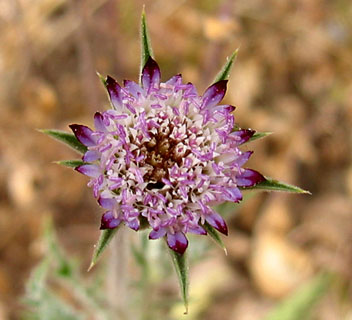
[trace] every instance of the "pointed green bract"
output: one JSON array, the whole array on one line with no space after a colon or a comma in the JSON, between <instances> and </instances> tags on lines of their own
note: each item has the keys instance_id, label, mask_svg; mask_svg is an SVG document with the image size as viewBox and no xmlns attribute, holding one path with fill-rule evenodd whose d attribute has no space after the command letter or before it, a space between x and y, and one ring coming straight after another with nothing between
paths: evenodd
<instances>
[{"instance_id":1,"label":"pointed green bract","mask_svg":"<svg viewBox=\"0 0 352 320\"><path fill-rule=\"evenodd\" d=\"M76 151L81 154L83 154L87 151L87 147L85 146L80 142L78 140L73 134L58 130L44 129L39 131L63 143L67 145Z\"/></svg>"},{"instance_id":2,"label":"pointed green bract","mask_svg":"<svg viewBox=\"0 0 352 320\"><path fill-rule=\"evenodd\" d=\"M265 176L265 180L259 183L252 187L242 188L240 188L245 190L249 189L253 189L271 191L277 191L295 193L308 194L312 194L308 191L300 188L299 187L275 180L271 178Z\"/></svg>"},{"instance_id":3,"label":"pointed green bract","mask_svg":"<svg viewBox=\"0 0 352 320\"><path fill-rule=\"evenodd\" d=\"M264 138L272 134L274 132L255 132L251 138L248 138L250 139L242 144L244 144L260 139ZM232 132L238 131L239 130L243 130L240 127L236 126L235 126Z\"/></svg>"},{"instance_id":4,"label":"pointed green bract","mask_svg":"<svg viewBox=\"0 0 352 320\"><path fill-rule=\"evenodd\" d=\"M106 79L104 76L103 76L98 72L96 72L96 73L103 84L106 89L107 84Z\"/></svg>"},{"instance_id":5,"label":"pointed green bract","mask_svg":"<svg viewBox=\"0 0 352 320\"><path fill-rule=\"evenodd\" d=\"M225 254L226 255L227 255L227 251L223 242L218 232L211 226L206 222L203 226L205 230L206 230L208 234L215 242L216 243L224 250Z\"/></svg>"},{"instance_id":6,"label":"pointed green bract","mask_svg":"<svg viewBox=\"0 0 352 320\"><path fill-rule=\"evenodd\" d=\"M182 255L176 252L169 248L170 255L178 277L181 293L183 301L185 307L185 311L184 314L188 314L188 299L189 277L189 269L188 264L187 253L182 254Z\"/></svg>"},{"instance_id":7,"label":"pointed green bract","mask_svg":"<svg viewBox=\"0 0 352 320\"><path fill-rule=\"evenodd\" d=\"M60 160L62 161L57 161L54 163L61 165L62 165L69 168L75 168L77 167L85 164L86 163L81 160Z\"/></svg>"},{"instance_id":8,"label":"pointed green bract","mask_svg":"<svg viewBox=\"0 0 352 320\"><path fill-rule=\"evenodd\" d=\"M102 230L98 241L95 247L90 266L89 265L88 271L90 271L95 265L99 259L101 255L107 247L111 240L115 235L119 228L120 227L115 227L117 228L111 229Z\"/></svg>"},{"instance_id":9,"label":"pointed green bract","mask_svg":"<svg viewBox=\"0 0 352 320\"><path fill-rule=\"evenodd\" d=\"M254 141L260 139L264 138L272 134L272 132L255 132L254 134L246 143Z\"/></svg>"},{"instance_id":10,"label":"pointed green bract","mask_svg":"<svg viewBox=\"0 0 352 320\"><path fill-rule=\"evenodd\" d=\"M149 57L153 57L153 53L151 45L150 37L149 36L148 29L146 21L146 16L144 8L143 9L141 17L141 31L140 29L141 35L141 57L140 74L141 75L142 71ZM141 77L140 75L140 79L141 79Z\"/></svg>"},{"instance_id":11,"label":"pointed green bract","mask_svg":"<svg viewBox=\"0 0 352 320\"><path fill-rule=\"evenodd\" d=\"M227 60L225 64L215 78L213 82L214 83L215 83L222 80L228 80L234 62L238 53L238 50L240 49L236 49L233 53Z\"/></svg>"}]
</instances>

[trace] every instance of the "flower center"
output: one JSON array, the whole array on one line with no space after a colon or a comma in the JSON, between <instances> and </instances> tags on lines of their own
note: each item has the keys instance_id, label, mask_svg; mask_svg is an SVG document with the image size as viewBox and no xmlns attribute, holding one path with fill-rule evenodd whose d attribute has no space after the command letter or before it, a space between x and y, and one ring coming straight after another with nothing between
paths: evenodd
<instances>
[{"instance_id":1,"label":"flower center","mask_svg":"<svg viewBox=\"0 0 352 320\"><path fill-rule=\"evenodd\" d=\"M150 182L147 186L148 189L155 189L153 188L161 189L164 185L162 178L168 179L168 169L172 167L176 163L180 166L182 163L182 158L176 153L175 148L178 142L173 139L171 139L167 136L159 133L151 136L151 140L147 142L143 145L141 149L141 153L145 155L145 163L151 166L149 172L144 176L145 180Z\"/></svg>"}]
</instances>

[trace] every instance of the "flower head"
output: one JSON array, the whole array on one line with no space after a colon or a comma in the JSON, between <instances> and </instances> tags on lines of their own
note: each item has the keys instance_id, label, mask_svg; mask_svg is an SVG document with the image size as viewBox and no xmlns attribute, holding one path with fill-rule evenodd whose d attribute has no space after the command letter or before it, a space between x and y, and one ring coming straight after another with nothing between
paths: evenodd
<instances>
[{"instance_id":1,"label":"flower head","mask_svg":"<svg viewBox=\"0 0 352 320\"><path fill-rule=\"evenodd\" d=\"M242 152L239 147L253 136L254 131L249 129L234 130L233 106L220 104L226 92L227 80L222 80L214 83L200 96L192 83L183 83L181 75L177 75L165 82L161 82L161 74L157 63L149 56L141 75L141 85L127 79L121 87L110 75L106 78L105 83L113 109L102 112L97 112L94 117L94 130L82 125L74 124L70 126L79 141L89 149L83 156L84 164L75 169L91 178L89 183L98 202L106 211L102 216L101 229L113 229L123 223L135 231L146 225L151 228L149 239L165 237L170 248L182 255L189 243L186 236L188 232L203 235L207 233L204 227L206 223L224 234L228 233L226 222L212 207L226 201L239 202L242 198L240 188L253 186L264 179L259 172L242 167L251 155L251 151Z\"/></svg>"}]
</instances>

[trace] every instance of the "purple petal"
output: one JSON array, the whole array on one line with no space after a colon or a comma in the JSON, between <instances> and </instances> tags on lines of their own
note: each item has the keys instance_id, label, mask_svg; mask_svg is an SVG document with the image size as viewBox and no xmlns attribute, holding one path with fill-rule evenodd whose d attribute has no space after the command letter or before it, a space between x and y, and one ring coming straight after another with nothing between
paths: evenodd
<instances>
[{"instance_id":1,"label":"purple petal","mask_svg":"<svg viewBox=\"0 0 352 320\"><path fill-rule=\"evenodd\" d=\"M75 168L75 170L87 176L94 178L98 178L101 174L101 170L98 166L94 165L93 165L87 164L89 165L82 165Z\"/></svg>"},{"instance_id":2,"label":"purple petal","mask_svg":"<svg viewBox=\"0 0 352 320\"><path fill-rule=\"evenodd\" d=\"M117 227L121 222L121 220L114 217L113 213L109 211L102 215L100 230L109 229L113 229Z\"/></svg>"},{"instance_id":3,"label":"purple petal","mask_svg":"<svg viewBox=\"0 0 352 320\"><path fill-rule=\"evenodd\" d=\"M189 82L185 85L181 85L178 87L183 87L184 89L184 96L185 98L189 98L198 96L198 93L196 87L190 82Z\"/></svg>"},{"instance_id":4,"label":"purple petal","mask_svg":"<svg viewBox=\"0 0 352 320\"><path fill-rule=\"evenodd\" d=\"M226 201L237 202L241 201L242 199L242 194L240 190L236 187L237 188L229 188L224 191L224 196Z\"/></svg>"},{"instance_id":5,"label":"purple petal","mask_svg":"<svg viewBox=\"0 0 352 320\"><path fill-rule=\"evenodd\" d=\"M106 131L106 127L105 127L103 115L100 112L96 112L94 116L94 124L96 131L106 132L104 131Z\"/></svg>"},{"instance_id":6,"label":"purple petal","mask_svg":"<svg viewBox=\"0 0 352 320\"><path fill-rule=\"evenodd\" d=\"M228 229L225 221L220 215L216 213L212 213L212 214L205 217L206 221L213 227L220 232L226 235L228 235Z\"/></svg>"},{"instance_id":7,"label":"purple petal","mask_svg":"<svg viewBox=\"0 0 352 320\"><path fill-rule=\"evenodd\" d=\"M236 108L235 106L231 105L219 105L213 108L212 109L213 112L218 111L225 111L226 113L230 113L234 111Z\"/></svg>"},{"instance_id":8,"label":"purple petal","mask_svg":"<svg viewBox=\"0 0 352 320\"><path fill-rule=\"evenodd\" d=\"M241 167L248 161L250 157L253 153L253 151L246 151L248 152L244 152L240 155L239 156L234 163L238 165L240 167Z\"/></svg>"},{"instance_id":9,"label":"purple petal","mask_svg":"<svg viewBox=\"0 0 352 320\"><path fill-rule=\"evenodd\" d=\"M75 124L73 124L69 126L78 140L84 145L87 146L87 147L96 145L96 140L94 136L92 136L93 131L89 128L87 126Z\"/></svg>"},{"instance_id":10,"label":"purple petal","mask_svg":"<svg viewBox=\"0 0 352 320\"><path fill-rule=\"evenodd\" d=\"M250 187L255 185L260 182L265 180L265 178L258 172L254 170L250 169L242 169L240 173L236 177L237 185L240 187Z\"/></svg>"},{"instance_id":11,"label":"purple petal","mask_svg":"<svg viewBox=\"0 0 352 320\"><path fill-rule=\"evenodd\" d=\"M202 108L210 108L215 106L218 105L223 98L226 92L227 84L228 80L220 80L208 88L205 92L202 98Z\"/></svg>"},{"instance_id":12,"label":"purple petal","mask_svg":"<svg viewBox=\"0 0 352 320\"><path fill-rule=\"evenodd\" d=\"M182 78L181 74L177 74L179 75L176 75L172 77L167 81L166 80L166 84L174 86L176 85L180 85L182 82Z\"/></svg>"},{"instance_id":13,"label":"purple petal","mask_svg":"<svg viewBox=\"0 0 352 320\"><path fill-rule=\"evenodd\" d=\"M196 226L192 226L188 228L188 232L200 235L205 235L207 234L206 230L202 227L198 225L194 225Z\"/></svg>"},{"instance_id":14,"label":"purple petal","mask_svg":"<svg viewBox=\"0 0 352 320\"><path fill-rule=\"evenodd\" d=\"M168 233L167 236L167 242L169 247L176 252L180 254L183 254L185 251L188 245L188 241L184 233L180 232L175 232L177 233L173 234Z\"/></svg>"},{"instance_id":15,"label":"purple petal","mask_svg":"<svg viewBox=\"0 0 352 320\"><path fill-rule=\"evenodd\" d=\"M121 109L122 107L122 91L120 86L117 82L116 80L109 76L107 76L106 83L106 85L110 98L112 104L115 109Z\"/></svg>"},{"instance_id":16,"label":"purple petal","mask_svg":"<svg viewBox=\"0 0 352 320\"><path fill-rule=\"evenodd\" d=\"M143 88L148 92L149 92L151 88L155 87L155 85L159 86L160 82L161 75L159 67L157 63L150 57L149 57L142 71L142 77L141 75L142 84Z\"/></svg>"},{"instance_id":17,"label":"purple petal","mask_svg":"<svg viewBox=\"0 0 352 320\"><path fill-rule=\"evenodd\" d=\"M229 113L233 112L236 108L235 106L231 105L222 105L219 107L222 107L222 109L227 111Z\"/></svg>"},{"instance_id":18,"label":"purple petal","mask_svg":"<svg viewBox=\"0 0 352 320\"><path fill-rule=\"evenodd\" d=\"M238 145L240 145L246 142L253 136L256 131L251 129L243 129L236 131L230 134L237 137L238 137Z\"/></svg>"},{"instance_id":19,"label":"purple petal","mask_svg":"<svg viewBox=\"0 0 352 320\"><path fill-rule=\"evenodd\" d=\"M116 203L115 199L109 198L104 198L100 197L98 200L99 205L106 209L111 210L113 210L115 207Z\"/></svg>"},{"instance_id":20,"label":"purple petal","mask_svg":"<svg viewBox=\"0 0 352 320\"><path fill-rule=\"evenodd\" d=\"M149 234L149 239L153 239L152 240L161 238L161 237L165 236L166 232L167 231L163 228L159 228L158 230L152 230Z\"/></svg>"},{"instance_id":21,"label":"purple petal","mask_svg":"<svg viewBox=\"0 0 352 320\"><path fill-rule=\"evenodd\" d=\"M135 82L130 80L124 80L124 86L126 90L136 98L138 98L138 95L142 95L143 91L141 87Z\"/></svg>"},{"instance_id":22,"label":"purple petal","mask_svg":"<svg viewBox=\"0 0 352 320\"><path fill-rule=\"evenodd\" d=\"M140 226L139 220L138 219L134 219L127 222L127 223L129 227L130 228L136 231L138 231Z\"/></svg>"},{"instance_id":23,"label":"purple petal","mask_svg":"<svg viewBox=\"0 0 352 320\"><path fill-rule=\"evenodd\" d=\"M82 158L83 161L86 162L92 162L99 159L100 157L100 153L96 151L90 150L86 152Z\"/></svg>"}]
</instances>

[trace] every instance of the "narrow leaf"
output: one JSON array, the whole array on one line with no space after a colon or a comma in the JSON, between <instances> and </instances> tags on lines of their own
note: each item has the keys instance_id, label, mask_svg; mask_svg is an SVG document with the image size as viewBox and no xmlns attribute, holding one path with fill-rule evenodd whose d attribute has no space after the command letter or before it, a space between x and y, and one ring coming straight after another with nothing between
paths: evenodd
<instances>
[{"instance_id":1,"label":"narrow leaf","mask_svg":"<svg viewBox=\"0 0 352 320\"><path fill-rule=\"evenodd\" d=\"M182 255L176 252L169 248L168 249L170 253L173 264L179 280L179 282L181 293L185 308L185 310L184 314L188 314L188 299L189 277L189 269L188 264L187 253L182 254Z\"/></svg>"},{"instance_id":2,"label":"narrow leaf","mask_svg":"<svg viewBox=\"0 0 352 320\"><path fill-rule=\"evenodd\" d=\"M145 9L143 7L141 18L141 31L140 29L141 35L141 56L140 75L149 57L153 57L153 53L151 45L150 37L149 36L147 24L146 19ZM141 79L141 75L139 78Z\"/></svg>"},{"instance_id":3,"label":"narrow leaf","mask_svg":"<svg viewBox=\"0 0 352 320\"><path fill-rule=\"evenodd\" d=\"M235 61L239 49L236 49L233 53L227 60L225 64L215 78L213 82L214 83L215 83L222 80L228 80L233 64Z\"/></svg>"},{"instance_id":4,"label":"narrow leaf","mask_svg":"<svg viewBox=\"0 0 352 320\"><path fill-rule=\"evenodd\" d=\"M248 143L256 140L261 139L272 134L272 132L255 132L253 136L246 142L244 143Z\"/></svg>"},{"instance_id":5,"label":"narrow leaf","mask_svg":"<svg viewBox=\"0 0 352 320\"><path fill-rule=\"evenodd\" d=\"M62 160L60 161L55 161L54 163L65 166L66 167L71 168L75 168L86 163L81 160Z\"/></svg>"},{"instance_id":6,"label":"narrow leaf","mask_svg":"<svg viewBox=\"0 0 352 320\"><path fill-rule=\"evenodd\" d=\"M224 250L226 256L227 254L227 249L226 249L224 244L218 232L211 226L206 222L203 226L205 230L206 230L208 234L215 242L216 243Z\"/></svg>"},{"instance_id":7,"label":"narrow leaf","mask_svg":"<svg viewBox=\"0 0 352 320\"><path fill-rule=\"evenodd\" d=\"M309 318L309 314L312 310L315 305L328 290L332 281L332 276L328 274L320 274L314 278L308 283L302 287L297 290L292 296L286 299L270 312L264 319L267 320L300 320Z\"/></svg>"},{"instance_id":8,"label":"narrow leaf","mask_svg":"<svg viewBox=\"0 0 352 320\"><path fill-rule=\"evenodd\" d=\"M67 145L76 151L81 154L83 154L87 151L87 147L77 140L77 139L73 134L58 130L44 129L39 131Z\"/></svg>"},{"instance_id":9,"label":"narrow leaf","mask_svg":"<svg viewBox=\"0 0 352 320\"><path fill-rule=\"evenodd\" d=\"M287 184L283 182L278 181L268 177L265 177L265 180L252 187L240 188L245 190L250 189L254 189L272 191L278 191L295 193L310 194L311 194L309 191L305 190L293 185Z\"/></svg>"},{"instance_id":10,"label":"narrow leaf","mask_svg":"<svg viewBox=\"0 0 352 320\"><path fill-rule=\"evenodd\" d=\"M113 238L119 227L116 227L118 228L102 230L98 241L95 247L92 258L91 263L88 269L89 272L92 269L99 259L101 255L107 247L112 238Z\"/></svg>"}]
</instances>

